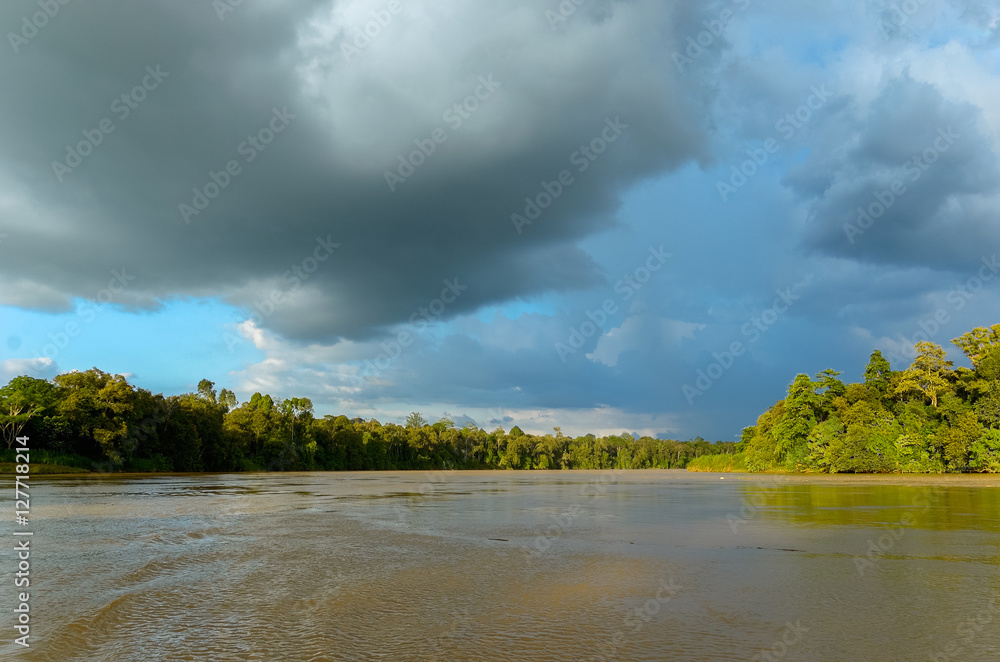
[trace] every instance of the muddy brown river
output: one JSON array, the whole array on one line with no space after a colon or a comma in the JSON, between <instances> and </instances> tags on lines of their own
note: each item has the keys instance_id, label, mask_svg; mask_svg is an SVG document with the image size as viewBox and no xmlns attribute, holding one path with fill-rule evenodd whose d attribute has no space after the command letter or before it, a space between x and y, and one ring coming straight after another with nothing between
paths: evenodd
<instances>
[{"instance_id":1,"label":"muddy brown river","mask_svg":"<svg viewBox=\"0 0 1000 662\"><path fill-rule=\"evenodd\" d=\"M574 472L392 472L66 477L31 479L30 649L14 644L16 555L10 543L1 557L3 618L1 660L275 660L320 661L516 660L546 662L601 660L660 661L762 660L859 661L1000 660L1000 477L966 476L916 477L745 476L662 471ZM6 517L0 533L13 541L11 524Z\"/></svg>"}]
</instances>

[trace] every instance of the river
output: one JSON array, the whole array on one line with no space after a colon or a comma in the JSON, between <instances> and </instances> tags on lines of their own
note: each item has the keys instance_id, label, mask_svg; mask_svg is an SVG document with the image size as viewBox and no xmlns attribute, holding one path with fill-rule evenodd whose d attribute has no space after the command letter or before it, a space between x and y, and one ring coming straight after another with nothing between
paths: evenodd
<instances>
[{"instance_id":1,"label":"river","mask_svg":"<svg viewBox=\"0 0 1000 662\"><path fill-rule=\"evenodd\" d=\"M0 660L346 660L703 661L712 660L907 661L1000 659L1000 476L782 476L694 474L681 471L565 472L400 472L31 477L30 649L13 644L14 565L13 543L0 558L4 630ZM10 522L0 530L12 541Z\"/></svg>"}]
</instances>

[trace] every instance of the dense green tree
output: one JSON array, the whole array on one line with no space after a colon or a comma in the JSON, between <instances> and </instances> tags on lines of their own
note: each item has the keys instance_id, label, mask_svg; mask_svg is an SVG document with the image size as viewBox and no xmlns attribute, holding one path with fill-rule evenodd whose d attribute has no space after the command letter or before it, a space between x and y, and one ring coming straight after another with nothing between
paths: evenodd
<instances>
[{"instance_id":1,"label":"dense green tree","mask_svg":"<svg viewBox=\"0 0 1000 662\"><path fill-rule=\"evenodd\" d=\"M1000 428L1000 324L987 329L981 327L954 340L973 363L973 369L961 368L954 370L942 347L927 341L916 343L916 356L911 366L903 372L894 372L878 349L872 353L862 384L841 384L835 371L822 371L813 381L800 374L789 388L788 395L761 415L754 426L744 429L738 448L753 471L778 467L831 472L888 472L995 471L996 445ZM804 437L806 441L804 458L800 450Z\"/></svg>"},{"instance_id":2,"label":"dense green tree","mask_svg":"<svg viewBox=\"0 0 1000 662\"><path fill-rule=\"evenodd\" d=\"M217 400L216 392L214 388L214 382L207 379L203 379L198 382L197 391L198 397L212 404L216 404Z\"/></svg>"},{"instance_id":3,"label":"dense green tree","mask_svg":"<svg viewBox=\"0 0 1000 662\"><path fill-rule=\"evenodd\" d=\"M786 400L780 400L758 417L756 425L744 430L741 444L745 444L745 454L748 467L754 471L762 471L774 467L780 463L784 463L785 456L782 452L782 448L788 448L788 443L779 445L775 432L775 426L785 418Z\"/></svg>"},{"instance_id":4,"label":"dense green tree","mask_svg":"<svg viewBox=\"0 0 1000 662\"><path fill-rule=\"evenodd\" d=\"M889 361L885 359L880 350L876 349L872 353L867 367L864 372L863 379L864 386L873 390L883 397L890 391L893 374Z\"/></svg>"},{"instance_id":5,"label":"dense green tree","mask_svg":"<svg viewBox=\"0 0 1000 662\"><path fill-rule=\"evenodd\" d=\"M909 369L903 372L896 388L896 394L901 395L916 392L922 393L931 400L932 406L937 407L939 396L948 389L950 370L953 363L946 358L945 351L937 344L927 341L921 341L915 344L916 356Z\"/></svg>"},{"instance_id":6,"label":"dense green tree","mask_svg":"<svg viewBox=\"0 0 1000 662\"><path fill-rule=\"evenodd\" d=\"M843 434L838 436L831 445L829 453L831 472L879 473L896 471L898 461L895 443L901 431L899 424L890 412L878 405L874 406L866 401L860 401L851 406L844 418L845 430Z\"/></svg>"},{"instance_id":7,"label":"dense green tree","mask_svg":"<svg viewBox=\"0 0 1000 662\"><path fill-rule=\"evenodd\" d=\"M109 463L113 467L121 467L130 457L132 449L124 443L128 435L128 425L135 402L135 390L122 375L110 375L94 368L84 372L77 371L58 375L54 380L60 391L60 400L56 408L78 440L75 450L85 455L97 456L99 461Z\"/></svg>"},{"instance_id":8,"label":"dense green tree","mask_svg":"<svg viewBox=\"0 0 1000 662\"><path fill-rule=\"evenodd\" d=\"M223 388L219 396L219 403L226 413L237 407L238 401L234 393L226 389Z\"/></svg>"},{"instance_id":9,"label":"dense green tree","mask_svg":"<svg viewBox=\"0 0 1000 662\"><path fill-rule=\"evenodd\" d=\"M954 471L964 470L969 465L969 454L972 447L983 435L983 430L975 413L971 411L966 411L956 417L954 421L939 428L938 437L938 445L944 450L944 458L949 468Z\"/></svg>"},{"instance_id":10,"label":"dense green tree","mask_svg":"<svg viewBox=\"0 0 1000 662\"><path fill-rule=\"evenodd\" d=\"M789 464L791 469L804 458L809 434L818 421L821 404L821 399L816 392L817 384L804 374L799 374L790 386L780 418L774 422L773 436L775 440L775 462Z\"/></svg>"},{"instance_id":11,"label":"dense green tree","mask_svg":"<svg viewBox=\"0 0 1000 662\"><path fill-rule=\"evenodd\" d=\"M1000 473L1000 429L989 429L978 440L971 445L969 465L978 471L992 473Z\"/></svg>"},{"instance_id":12,"label":"dense green tree","mask_svg":"<svg viewBox=\"0 0 1000 662\"><path fill-rule=\"evenodd\" d=\"M978 370L980 362L986 354L1000 346L1000 324L988 328L978 327L952 340L952 343L959 347L971 361L974 370Z\"/></svg>"},{"instance_id":13,"label":"dense green tree","mask_svg":"<svg viewBox=\"0 0 1000 662\"><path fill-rule=\"evenodd\" d=\"M441 418L431 426L435 430L440 433L444 431L456 427L453 421L446 418Z\"/></svg>"},{"instance_id":14,"label":"dense green tree","mask_svg":"<svg viewBox=\"0 0 1000 662\"><path fill-rule=\"evenodd\" d=\"M427 425L427 422L419 412L411 412L406 419L406 427L411 428L421 428Z\"/></svg>"},{"instance_id":15,"label":"dense green tree","mask_svg":"<svg viewBox=\"0 0 1000 662\"><path fill-rule=\"evenodd\" d=\"M7 448L11 448L16 438L30 431L29 424L32 420L42 417L47 413L51 414L53 406L57 400L56 387L48 381L25 376L14 377L6 386L0 388L0 431Z\"/></svg>"},{"instance_id":16,"label":"dense green tree","mask_svg":"<svg viewBox=\"0 0 1000 662\"><path fill-rule=\"evenodd\" d=\"M808 452L804 463L811 469L829 472L835 471L839 457L839 453L844 443L845 426L836 415L814 426L808 437Z\"/></svg>"}]
</instances>

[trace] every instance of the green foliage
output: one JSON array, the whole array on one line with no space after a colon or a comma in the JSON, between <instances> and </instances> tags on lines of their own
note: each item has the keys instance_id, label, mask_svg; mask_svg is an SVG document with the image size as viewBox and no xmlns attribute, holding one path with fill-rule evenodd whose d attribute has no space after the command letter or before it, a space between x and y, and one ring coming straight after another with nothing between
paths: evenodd
<instances>
[{"instance_id":1,"label":"green foliage","mask_svg":"<svg viewBox=\"0 0 1000 662\"><path fill-rule=\"evenodd\" d=\"M864 386L877 391L880 395L884 395L889 389L893 374L889 361L885 359L881 352L876 349L871 355L869 363L864 373Z\"/></svg>"},{"instance_id":2,"label":"green foliage","mask_svg":"<svg viewBox=\"0 0 1000 662\"><path fill-rule=\"evenodd\" d=\"M315 418L313 403L307 398L288 398L277 402L269 395L257 393L241 405L227 388L217 392L213 382L201 379L195 393L165 397L131 385L124 378L94 370L62 374L52 382L19 376L0 390L0 404L14 402L32 414L16 421L32 439L33 461L50 468L108 471L162 472L177 471L372 470L458 468L552 469L609 469L682 468L692 459L709 454L733 454L736 444L698 440L687 442L622 435L569 437L556 428L554 435L531 435L514 426L508 435L501 427L489 433L471 424L457 430L452 420L441 419L431 425L417 412L410 413L404 426L337 416Z\"/></svg>"},{"instance_id":3,"label":"green foliage","mask_svg":"<svg viewBox=\"0 0 1000 662\"><path fill-rule=\"evenodd\" d=\"M977 471L991 473L1000 473L1000 429L989 429L978 440L971 445L970 452L969 465Z\"/></svg>"},{"instance_id":4,"label":"green foliage","mask_svg":"<svg viewBox=\"0 0 1000 662\"><path fill-rule=\"evenodd\" d=\"M123 376L108 374L94 368L84 372L73 372L59 375L53 380L59 389L59 399L56 409L65 420L78 443L75 449L82 454L97 457L98 461L108 463L114 467L121 467L131 456L133 448L129 440L128 420L132 417L135 404L135 390Z\"/></svg>"},{"instance_id":5,"label":"green foliage","mask_svg":"<svg viewBox=\"0 0 1000 662\"><path fill-rule=\"evenodd\" d=\"M441 418L431 426L438 432L441 433L449 429L453 429L455 425L454 422L449 419L445 418Z\"/></svg>"},{"instance_id":6,"label":"green foliage","mask_svg":"<svg viewBox=\"0 0 1000 662\"><path fill-rule=\"evenodd\" d=\"M743 473L749 471L746 461L746 456L742 453L736 453L734 454L719 454L705 455L692 459L687 465L687 470L695 472L734 472Z\"/></svg>"},{"instance_id":7,"label":"green foliage","mask_svg":"<svg viewBox=\"0 0 1000 662\"><path fill-rule=\"evenodd\" d=\"M197 390L198 396L207 402L213 404L217 403L216 391L214 389L214 382L207 379L203 379L198 382Z\"/></svg>"},{"instance_id":8,"label":"green foliage","mask_svg":"<svg viewBox=\"0 0 1000 662\"><path fill-rule=\"evenodd\" d=\"M941 347L928 341L919 341L915 346L917 354L911 367L902 373L895 390L896 395L904 395L915 392L922 393L931 400L932 406L937 406L940 394L946 391L949 386L949 375L952 362L947 360L945 352Z\"/></svg>"},{"instance_id":9,"label":"green foliage","mask_svg":"<svg viewBox=\"0 0 1000 662\"><path fill-rule=\"evenodd\" d=\"M94 465L92 460L80 455L67 454L41 449L32 449L30 456L33 471L35 465L56 465L84 470L88 470ZM17 448L0 450L0 463L16 463Z\"/></svg>"},{"instance_id":10,"label":"green foliage","mask_svg":"<svg viewBox=\"0 0 1000 662\"><path fill-rule=\"evenodd\" d=\"M953 370L942 347L927 341L916 343L916 358L907 370L896 373L878 350L872 353L862 384L842 384L833 370L822 371L812 380L800 373L789 387L788 395L758 417L756 425L744 429L738 449L745 452L747 466L752 472L779 469L790 471L845 472L930 472L997 471L1000 467L1000 372L1000 324L970 332L952 341L971 359L974 369L960 368Z\"/></svg>"},{"instance_id":11,"label":"green foliage","mask_svg":"<svg viewBox=\"0 0 1000 662\"><path fill-rule=\"evenodd\" d=\"M11 448L16 438L22 435L30 422L34 419L52 414L52 408L56 400L56 387L48 381L25 376L13 378L5 387L0 388L0 430L7 449Z\"/></svg>"},{"instance_id":12,"label":"green foliage","mask_svg":"<svg viewBox=\"0 0 1000 662\"><path fill-rule=\"evenodd\" d=\"M829 464L827 469L832 473L848 472L857 473L883 473L895 471L898 467L894 443L900 432L900 425L890 413L880 406L874 406L866 401L859 401L850 407L844 417L845 431L833 440L828 451Z\"/></svg>"},{"instance_id":13,"label":"green foliage","mask_svg":"<svg viewBox=\"0 0 1000 662\"><path fill-rule=\"evenodd\" d=\"M276 401L269 395L256 393L242 405L227 388L217 392L212 381L201 379L194 394L165 397L131 385L123 376L92 370L62 374L50 381L18 376L0 390L0 428L6 441L19 434L32 436L32 450L71 460L49 464L101 470L174 471L337 470L464 468L542 469L622 469L690 467L695 470L882 472L1000 471L1000 325L971 332L953 340L971 358L975 369L953 369L942 348L930 342L917 343L917 358L905 372L894 372L879 351L873 352L861 384L843 384L834 370L795 377L785 396L742 431L740 442L676 441L622 435L568 437L557 427L551 435L530 435L517 426L488 432L470 424L458 430L450 419L441 419L431 425L417 412L410 413L404 426L333 416L315 417L313 403L305 397Z\"/></svg>"},{"instance_id":14,"label":"green foliage","mask_svg":"<svg viewBox=\"0 0 1000 662\"><path fill-rule=\"evenodd\" d=\"M1000 325L994 325L989 328L978 327L951 341L961 349L970 360L974 369L978 370L981 361L985 355L1000 346Z\"/></svg>"},{"instance_id":15,"label":"green foliage","mask_svg":"<svg viewBox=\"0 0 1000 662\"><path fill-rule=\"evenodd\" d=\"M417 412L411 412L406 419L406 427L411 428L421 428L427 425L427 421L423 418L421 414Z\"/></svg>"}]
</instances>

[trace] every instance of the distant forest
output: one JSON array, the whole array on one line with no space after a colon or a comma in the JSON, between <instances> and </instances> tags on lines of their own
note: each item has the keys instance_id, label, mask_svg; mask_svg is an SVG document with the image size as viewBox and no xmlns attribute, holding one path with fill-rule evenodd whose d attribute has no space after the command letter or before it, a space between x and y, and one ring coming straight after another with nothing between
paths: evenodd
<instances>
[{"instance_id":1,"label":"distant forest","mask_svg":"<svg viewBox=\"0 0 1000 662\"><path fill-rule=\"evenodd\" d=\"M17 436L29 435L32 463L98 471L168 472L290 470L486 469L605 469L684 468L693 457L735 452L735 442L675 441L623 435L567 437L556 427L553 434L540 436L523 433L518 427L488 431L469 425L460 429L446 418L430 424L418 413L411 413L404 426L341 416L314 417L312 402L306 398L277 399L257 393L241 404L227 388L217 392L213 381L201 380L196 393L166 397L132 385L123 377L95 369L60 374L50 381L21 375L0 389L0 426L5 444L0 461L14 461Z\"/></svg>"},{"instance_id":2,"label":"distant forest","mask_svg":"<svg viewBox=\"0 0 1000 662\"><path fill-rule=\"evenodd\" d=\"M754 471L776 470L839 473L845 472L870 473L1000 472L1000 324L987 328L977 328L951 341L971 360L972 368L953 368L942 347L926 340L915 344L915 360L908 369L896 372L878 350L872 354L861 383L844 385L838 378L839 373L828 369L811 378L800 373L788 389L788 395L762 414L755 425L744 429L738 449L747 469Z\"/></svg>"},{"instance_id":3,"label":"distant forest","mask_svg":"<svg viewBox=\"0 0 1000 662\"><path fill-rule=\"evenodd\" d=\"M132 385L123 377L95 369L60 374L50 381L21 375L0 389L0 430L6 447L0 447L0 461L14 461L16 436L29 435L33 463L97 471L138 471L373 470L462 468L501 469L606 469L687 468L697 470L886 473L1000 472L1000 325L975 329L951 341L965 352L973 367L954 369L943 348L929 341L917 342L913 364L896 372L878 350L873 352L861 383L844 384L834 370L798 375L780 400L742 432L741 442L675 441L628 435L568 437L555 427L553 434L531 435L516 426L489 431L470 425L459 429L447 418L429 424L418 412L411 413L404 425L337 416L314 417L312 402L306 398L276 399L257 393L241 404L227 388L217 392L213 381L201 380L195 393L166 397Z\"/></svg>"}]
</instances>

